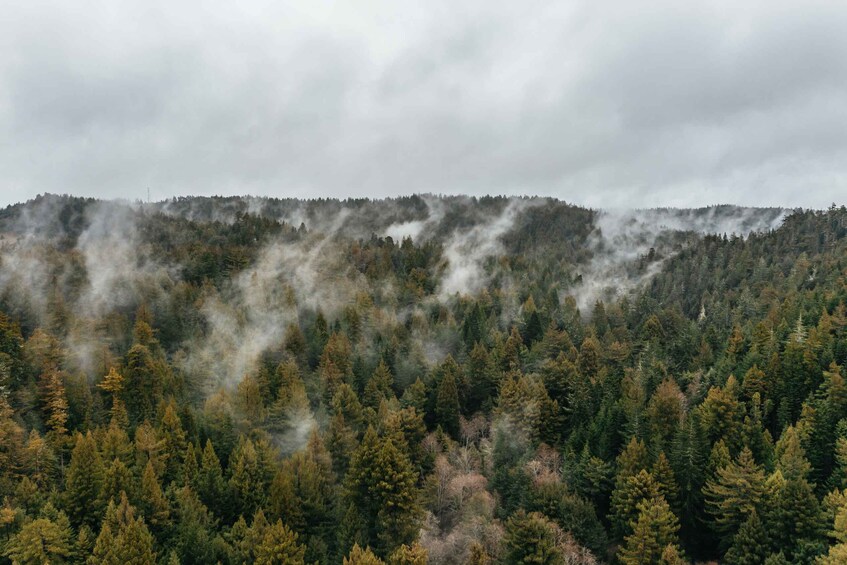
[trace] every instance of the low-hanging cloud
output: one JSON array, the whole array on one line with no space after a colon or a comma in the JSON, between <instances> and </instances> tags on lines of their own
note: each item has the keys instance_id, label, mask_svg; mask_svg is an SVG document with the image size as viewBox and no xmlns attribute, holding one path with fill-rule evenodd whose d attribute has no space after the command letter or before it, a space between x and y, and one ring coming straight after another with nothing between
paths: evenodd
<instances>
[{"instance_id":1,"label":"low-hanging cloud","mask_svg":"<svg viewBox=\"0 0 847 565\"><path fill-rule=\"evenodd\" d=\"M763 233L779 227L789 210L777 208L746 208L726 206L715 206L701 209L661 209L629 210L616 209L598 211L595 217L595 225L588 242L593 254L589 263L578 266L579 280L575 285L562 292L564 296L573 296L582 313L588 313L597 300L607 301L617 299L654 277L661 269L663 263L689 241L679 236L687 233L698 236L709 234L746 237L751 233ZM640 269L635 267L637 262L644 262Z\"/></svg>"},{"instance_id":2,"label":"low-hanging cloud","mask_svg":"<svg viewBox=\"0 0 847 565\"><path fill-rule=\"evenodd\" d=\"M595 207L689 206L719 203L816 207L843 200L847 177L847 5L830 0L733 2L718 0L683 5L665 0L578 2L396 2L375 1L353 5L326 2L250 0L237 6L157 1L82 10L77 6L37 0L7 6L0 24L0 164L4 200L15 202L45 191L145 199L148 186L157 200L176 194L285 194L293 196L383 196L417 192L543 194Z\"/></svg>"}]
</instances>

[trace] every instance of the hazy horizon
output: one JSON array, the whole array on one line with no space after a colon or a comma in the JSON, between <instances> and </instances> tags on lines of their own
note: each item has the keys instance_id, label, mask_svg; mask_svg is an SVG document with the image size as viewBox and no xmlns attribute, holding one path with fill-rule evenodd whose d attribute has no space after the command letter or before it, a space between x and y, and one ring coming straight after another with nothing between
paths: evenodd
<instances>
[{"instance_id":1,"label":"hazy horizon","mask_svg":"<svg viewBox=\"0 0 847 565\"><path fill-rule=\"evenodd\" d=\"M657 0L642 2L473 2L469 4L371 1L354 7L325 2L251 0L237 5L149 2L114 7L65 5L39 1L8 6L0 27L0 204L22 201L44 192L146 200L148 186L154 201L177 195L246 194L276 197L383 197L414 193L542 195L592 207L690 207L717 203L816 208L844 202L847 186L847 5L833 1L737 3L719 0L683 5Z\"/></svg>"}]
</instances>

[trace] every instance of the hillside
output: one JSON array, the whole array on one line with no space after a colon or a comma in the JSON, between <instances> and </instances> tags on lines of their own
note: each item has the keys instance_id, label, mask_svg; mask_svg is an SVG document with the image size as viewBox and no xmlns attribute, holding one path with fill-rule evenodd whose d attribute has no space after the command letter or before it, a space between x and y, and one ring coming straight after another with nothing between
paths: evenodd
<instances>
[{"instance_id":1,"label":"hillside","mask_svg":"<svg viewBox=\"0 0 847 565\"><path fill-rule=\"evenodd\" d=\"M806 563L845 552L843 519L847 514L847 328L847 208L814 211L718 206L698 209L590 210L552 199L423 195L383 200L315 200L189 197L154 203L130 203L45 195L0 211L0 541L8 558L21 561L29 540L49 537L71 563L125 544L162 563L257 562L283 546L291 562L337 563L366 547L386 563L681 563L718 558L723 563Z\"/></svg>"}]
</instances>

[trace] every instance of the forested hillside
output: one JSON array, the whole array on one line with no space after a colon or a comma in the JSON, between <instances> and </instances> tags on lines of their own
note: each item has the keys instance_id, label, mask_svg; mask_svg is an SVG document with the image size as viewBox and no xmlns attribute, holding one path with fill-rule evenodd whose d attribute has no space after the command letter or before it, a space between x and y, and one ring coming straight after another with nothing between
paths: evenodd
<instances>
[{"instance_id":1,"label":"forested hillside","mask_svg":"<svg viewBox=\"0 0 847 565\"><path fill-rule=\"evenodd\" d=\"M512 564L678 564L709 561L732 564L847 564L847 207L819 211L718 207L693 210L594 211L551 199L425 195L383 200L292 200L241 198L182 198L159 203L125 203L47 195L0 212L0 561L16 563L153 563Z\"/></svg>"}]
</instances>

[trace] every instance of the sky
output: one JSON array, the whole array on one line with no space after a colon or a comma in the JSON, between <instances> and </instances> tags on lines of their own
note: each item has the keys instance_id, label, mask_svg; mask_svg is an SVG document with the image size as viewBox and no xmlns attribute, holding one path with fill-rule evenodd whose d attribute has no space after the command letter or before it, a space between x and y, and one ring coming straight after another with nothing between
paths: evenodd
<instances>
[{"instance_id":1,"label":"sky","mask_svg":"<svg viewBox=\"0 0 847 565\"><path fill-rule=\"evenodd\" d=\"M163 199L178 195L242 194L305 197L384 197L418 192L545 195L592 207L698 206L721 203L819 208L847 202L847 4L842 1L592 1L406 0L331 2L320 0L159 1L7 2L0 13L0 206L46 192L133 199Z\"/></svg>"}]
</instances>

